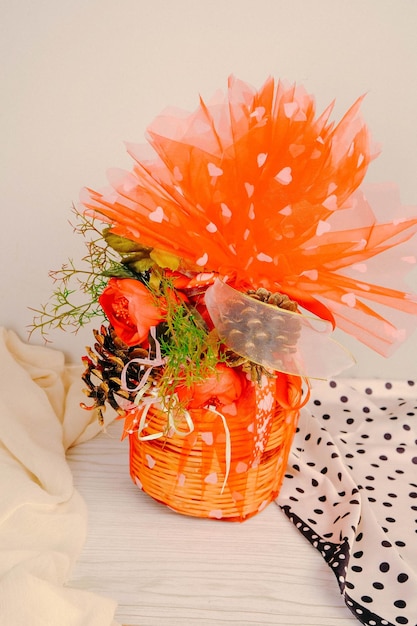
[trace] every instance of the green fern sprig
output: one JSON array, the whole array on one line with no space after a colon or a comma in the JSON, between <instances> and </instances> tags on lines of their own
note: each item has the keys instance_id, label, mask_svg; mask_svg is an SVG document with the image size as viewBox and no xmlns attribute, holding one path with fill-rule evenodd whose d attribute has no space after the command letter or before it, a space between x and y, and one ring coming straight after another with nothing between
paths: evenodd
<instances>
[{"instance_id":1,"label":"green fern sprig","mask_svg":"<svg viewBox=\"0 0 417 626\"><path fill-rule=\"evenodd\" d=\"M160 333L159 339L162 354L166 359L163 376L159 383L161 390L161 395L169 395L170 389L178 384L189 386L195 383L202 382L215 372L216 364L223 360L220 350L220 341L212 336L199 312L187 302L182 302L179 296L175 296L175 291L170 279L160 273L158 284L159 299L161 295L166 303L166 315L163 326L164 332Z\"/></svg>"},{"instance_id":2,"label":"green fern sprig","mask_svg":"<svg viewBox=\"0 0 417 626\"><path fill-rule=\"evenodd\" d=\"M55 329L71 330L75 333L82 327L89 323L92 318L99 317L103 318L104 314L98 303L98 299L105 287L110 276L129 277L134 276L130 270L121 263L120 255L108 245L103 237L102 228L97 225L97 221L81 213L73 206L73 212L77 221L75 225L70 222L75 233L83 236L87 252L81 260L81 264L78 268L70 258L59 270L53 270L48 274L56 286L49 300L38 309L30 308L35 314L32 324L29 328L29 334L39 331L44 339L48 342L48 331Z\"/></svg>"}]
</instances>

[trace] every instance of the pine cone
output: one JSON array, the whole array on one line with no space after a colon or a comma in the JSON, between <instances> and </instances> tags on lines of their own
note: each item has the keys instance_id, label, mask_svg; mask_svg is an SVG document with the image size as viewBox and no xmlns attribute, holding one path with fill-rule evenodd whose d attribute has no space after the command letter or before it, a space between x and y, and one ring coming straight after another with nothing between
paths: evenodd
<instances>
[{"instance_id":1,"label":"pine cone","mask_svg":"<svg viewBox=\"0 0 417 626\"><path fill-rule=\"evenodd\" d=\"M98 418L101 425L105 422L103 416L107 403L120 415L124 415L125 411L120 404L120 400L134 402L135 394L121 388L121 375L125 365L135 358L144 358L148 357L148 352L142 348L128 346L119 339L111 326L102 325L100 331L93 330L95 341L93 348L87 347L87 355L82 359L86 368L81 378L88 387L82 391L90 398L94 400L94 404L90 406L83 405L83 407L91 410L96 409L98 413ZM136 387L141 375L140 365L133 363L129 369L127 380L129 387Z\"/></svg>"},{"instance_id":2,"label":"pine cone","mask_svg":"<svg viewBox=\"0 0 417 626\"><path fill-rule=\"evenodd\" d=\"M294 312L298 311L297 310L297 303L289 298L286 294L278 292L273 293L264 288L260 288L256 290L248 290L247 293L251 298L264 302L268 304L274 305L280 308Z\"/></svg>"},{"instance_id":3,"label":"pine cone","mask_svg":"<svg viewBox=\"0 0 417 626\"><path fill-rule=\"evenodd\" d=\"M270 375L269 371L262 366L239 354L251 354L262 352L262 345L267 346L272 342L280 344L280 353L292 353L297 351L296 345L301 331L300 321L297 315L284 317L278 309L281 309L295 313L297 309L297 303L291 300L287 295L279 293L273 293L263 288L255 290L247 290L246 295L255 300L277 307L276 313L272 312L271 324L266 325L256 305L248 301L233 302L232 314L223 322L227 328L227 333L238 353L227 349L226 356L228 365L232 367L241 366L251 373L252 380L259 382L263 375Z\"/></svg>"}]
</instances>

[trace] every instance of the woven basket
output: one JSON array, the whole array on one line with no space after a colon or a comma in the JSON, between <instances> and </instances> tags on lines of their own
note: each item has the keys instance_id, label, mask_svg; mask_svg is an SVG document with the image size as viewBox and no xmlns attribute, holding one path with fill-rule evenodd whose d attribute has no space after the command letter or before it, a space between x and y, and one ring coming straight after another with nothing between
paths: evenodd
<instances>
[{"instance_id":1,"label":"woven basket","mask_svg":"<svg viewBox=\"0 0 417 626\"><path fill-rule=\"evenodd\" d=\"M228 464L226 457L226 434L224 422L216 413L205 409L191 411L195 430L190 434L175 434L151 440L140 440L135 432L130 435L130 472L133 480L145 493L183 515L232 521L242 521L256 514L277 497L283 478L291 445L296 427L301 403L301 382L299 378L281 374L269 383L274 399L269 418L264 424L262 431L265 435L260 447L257 429L261 428L257 406L259 399L254 389L245 406L234 415L224 415L230 439L231 457ZM153 408L148 412L146 429L140 435L145 436L163 432L167 423L166 415L162 411Z\"/></svg>"}]
</instances>

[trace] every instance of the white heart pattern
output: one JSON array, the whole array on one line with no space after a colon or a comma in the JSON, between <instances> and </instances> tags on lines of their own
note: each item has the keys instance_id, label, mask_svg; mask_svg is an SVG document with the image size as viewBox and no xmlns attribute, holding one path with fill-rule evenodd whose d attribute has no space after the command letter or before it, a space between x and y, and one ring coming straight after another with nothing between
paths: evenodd
<instances>
[{"instance_id":1,"label":"white heart pattern","mask_svg":"<svg viewBox=\"0 0 417 626\"><path fill-rule=\"evenodd\" d=\"M292 179L292 172L291 167L287 166L282 169L276 176L276 180L282 184L283 185L287 185L291 183Z\"/></svg>"},{"instance_id":2,"label":"white heart pattern","mask_svg":"<svg viewBox=\"0 0 417 626\"><path fill-rule=\"evenodd\" d=\"M156 223L162 223L163 220L165 216L164 212L162 208L163 207L158 206L154 211L150 213L148 217L152 221Z\"/></svg>"},{"instance_id":3,"label":"white heart pattern","mask_svg":"<svg viewBox=\"0 0 417 626\"><path fill-rule=\"evenodd\" d=\"M215 165L216 164L210 162L207 166L208 170L210 176L215 177L220 176L223 174L223 170L219 167Z\"/></svg>"},{"instance_id":4,"label":"white heart pattern","mask_svg":"<svg viewBox=\"0 0 417 626\"><path fill-rule=\"evenodd\" d=\"M254 191L254 186L251 184L247 182L245 182L245 187L247 194L249 198L253 195Z\"/></svg>"},{"instance_id":5,"label":"white heart pattern","mask_svg":"<svg viewBox=\"0 0 417 626\"><path fill-rule=\"evenodd\" d=\"M329 223L322 220L319 220L318 225L317 223L316 234L318 236L320 236L325 233L330 231L331 230L331 226Z\"/></svg>"},{"instance_id":6,"label":"white heart pattern","mask_svg":"<svg viewBox=\"0 0 417 626\"><path fill-rule=\"evenodd\" d=\"M206 253L204 253L200 258L196 260L196 264L199 266L204 266L207 264L208 258L208 254Z\"/></svg>"},{"instance_id":7,"label":"white heart pattern","mask_svg":"<svg viewBox=\"0 0 417 626\"><path fill-rule=\"evenodd\" d=\"M263 166L267 158L267 154L265 153L259 153L257 157L257 163L259 168Z\"/></svg>"},{"instance_id":8,"label":"white heart pattern","mask_svg":"<svg viewBox=\"0 0 417 626\"><path fill-rule=\"evenodd\" d=\"M346 293L341 297L341 301L348 305L348 306L352 308L355 306L356 302L356 297L354 293Z\"/></svg>"}]
</instances>

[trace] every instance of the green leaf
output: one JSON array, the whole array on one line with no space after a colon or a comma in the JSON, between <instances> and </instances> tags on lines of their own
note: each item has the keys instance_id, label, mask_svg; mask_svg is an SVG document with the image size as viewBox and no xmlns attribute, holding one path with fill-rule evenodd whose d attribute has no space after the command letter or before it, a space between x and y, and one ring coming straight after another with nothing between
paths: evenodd
<instances>
[{"instance_id":1,"label":"green leaf","mask_svg":"<svg viewBox=\"0 0 417 626\"><path fill-rule=\"evenodd\" d=\"M174 271L178 269L180 265L180 258L170 253L160 249L155 248L150 252L150 256L157 265L162 268L167 268Z\"/></svg>"},{"instance_id":2,"label":"green leaf","mask_svg":"<svg viewBox=\"0 0 417 626\"><path fill-rule=\"evenodd\" d=\"M137 274L143 273L144 272L150 269L154 264L154 262L148 257L129 262L131 261L125 263L131 270Z\"/></svg>"},{"instance_id":3,"label":"green leaf","mask_svg":"<svg viewBox=\"0 0 417 626\"><path fill-rule=\"evenodd\" d=\"M143 251L144 253L149 255L149 249L138 243L118 235L111 232L110 228L103 229L103 237L108 245L121 255L127 254L133 252Z\"/></svg>"}]
</instances>

